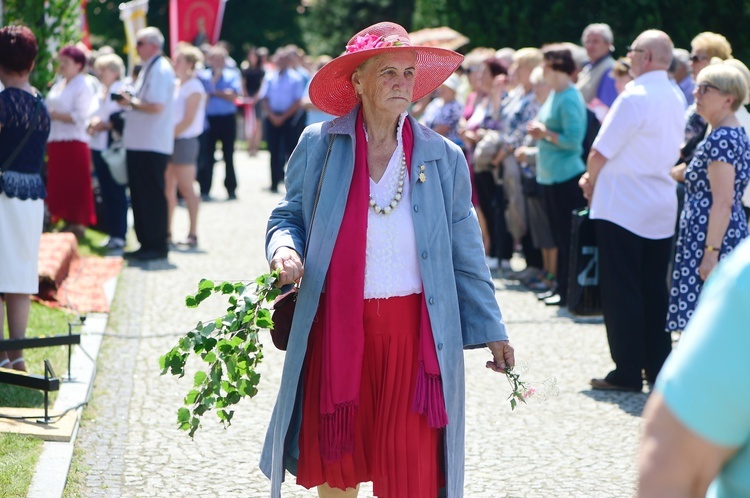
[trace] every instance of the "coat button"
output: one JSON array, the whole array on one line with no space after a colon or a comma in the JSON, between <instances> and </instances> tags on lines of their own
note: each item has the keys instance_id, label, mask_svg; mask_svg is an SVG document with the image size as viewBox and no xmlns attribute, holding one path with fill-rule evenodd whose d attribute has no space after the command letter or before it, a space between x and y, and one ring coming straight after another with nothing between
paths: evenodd
<instances>
[{"instance_id":1,"label":"coat button","mask_svg":"<svg viewBox=\"0 0 750 498\"><path fill-rule=\"evenodd\" d=\"M418 212L419 211L419 207L416 203L413 207L414 212Z\"/></svg>"},{"instance_id":2,"label":"coat button","mask_svg":"<svg viewBox=\"0 0 750 498\"><path fill-rule=\"evenodd\" d=\"M434 304L435 300L434 301L434 297L430 297L428 301L430 305Z\"/></svg>"},{"instance_id":3,"label":"coat button","mask_svg":"<svg viewBox=\"0 0 750 498\"><path fill-rule=\"evenodd\" d=\"M437 346L438 350L442 350L443 348L443 343L441 342L442 343L438 343Z\"/></svg>"},{"instance_id":4,"label":"coat button","mask_svg":"<svg viewBox=\"0 0 750 498\"><path fill-rule=\"evenodd\" d=\"M426 260L428 257L428 252L426 251L425 250L422 254L422 258Z\"/></svg>"}]
</instances>

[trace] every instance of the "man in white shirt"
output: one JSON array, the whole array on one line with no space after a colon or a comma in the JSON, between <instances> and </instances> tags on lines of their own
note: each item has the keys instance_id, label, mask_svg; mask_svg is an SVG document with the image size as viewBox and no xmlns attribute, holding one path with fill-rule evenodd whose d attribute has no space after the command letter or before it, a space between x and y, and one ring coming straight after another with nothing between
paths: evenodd
<instances>
[{"instance_id":1,"label":"man in white shirt","mask_svg":"<svg viewBox=\"0 0 750 498\"><path fill-rule=\"evenodd\" d=\"M137 52L143 63L143 69L135 82L133 94L121 93L120 104L129 109L126 113L123 140L127 153L127 165L135 231L141 246L139 250L125 254L126 257L145 261L166 258L168 252L167 201L165 195L165 181L164 176L168 160L173 151L174 135L173 97L175 84L175 74L170 63L162 54L164 38L158 28L148 27L137 32Z\"/></svg>"},{"instance_id":2,"label":"man in white shirt","mask_svg":"<svg viewBox=\"0 0 750 498\"><path fill-rule=\"evenodd\" d=\"M680 145L683 139L685 99L680 90L669 81L667 72L672 58L673 45L666 32L649 30L639 35L629 49L631 72L635 79L616 100L605 118L588 159L587 170L579 182L590 203L590 217L596 221L603 312L611 354L616 368L603 379L591 379L593 389L642 391L642 370L647 381L653 383L671 349L671 336L664 331L668 303L667 272L677 213L675 183L668 173L679 157Z\"/></svg>"}]
</instances>

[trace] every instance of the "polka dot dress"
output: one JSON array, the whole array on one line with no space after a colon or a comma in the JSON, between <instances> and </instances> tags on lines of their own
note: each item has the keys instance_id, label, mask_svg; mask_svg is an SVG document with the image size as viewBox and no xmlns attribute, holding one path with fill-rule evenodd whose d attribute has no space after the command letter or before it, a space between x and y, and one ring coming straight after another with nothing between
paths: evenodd
<instances>
[{"instance_id":1,"label":"polka dot dress","mask_svg":"<svg viewBox=\"0 0 750 498\"><path fill-rule=\"evenodd\" d=\"M748 223L742 208L741 198L750 178L750 141L743 127L721 127L712 131L710 135L698 145L693 159L687 167L685 175L685 194L684 205L680 218L678 239L676 249L669 308L666 327L668 331L683 331L693 313L703 283L698 272L704 253L710 208L713 202L711 188L708 177L708 165L714 161L727 162L735 167L734 199L728 227L721 246L719 258L724 259L748 234Z\"/></svg>"}]
</instances>

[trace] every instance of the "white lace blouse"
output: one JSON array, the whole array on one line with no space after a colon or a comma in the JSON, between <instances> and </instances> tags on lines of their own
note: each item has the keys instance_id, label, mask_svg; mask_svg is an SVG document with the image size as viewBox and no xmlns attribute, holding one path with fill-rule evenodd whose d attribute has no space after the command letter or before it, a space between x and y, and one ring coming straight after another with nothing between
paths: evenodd
<instances>
[{"instance_id":1,"label":"white lace blouse","mask_svg":"<svg viewBox=\"0 0 750 498\"><path fill-rule=\"evenodd\" d=\"M55 111L71 115L74 122L70 123L52 119L48 142L80 141L88 144L90 138L86 130L89 118L95 113L99 106L99 102L96 96L96 80L89 81L86 73L81 73L67 82L61 78L51 88L45 100L49 111Z\"/></svg>"},{"instance_id":2,"label":"white lace blouse","mask_svg":"<svg viewBox=\"0 0 750 498\"><path fill-rule=\"evenodd\" d=\"M366 299L404 296L422 292L422 287L414 228L411 213L411 185L408 172L405 176L402 197L396 208L388 214L377 214L372 208L368 208L368 217L364 295ZM379 206L389 205L394 196L398 185L403 149L401 131L406 114L402 114L397 134L398 144L380 181L376 183L370 178L370 195Z\"/></svg>"}]
</instances>

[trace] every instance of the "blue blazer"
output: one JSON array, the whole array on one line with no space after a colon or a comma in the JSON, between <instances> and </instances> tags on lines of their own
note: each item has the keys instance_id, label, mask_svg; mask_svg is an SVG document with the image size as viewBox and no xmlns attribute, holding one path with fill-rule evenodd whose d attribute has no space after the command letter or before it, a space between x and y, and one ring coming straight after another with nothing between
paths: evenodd
<instances>
[{"instance_id":1,"label":"blue blazer","mask_svg":"<svg viewBox=\"0 0 750 498\"><path fill-rule=\"evenodd\" d=\"M420 269L440 367L449 423L445 431L446 497L463 497L465 401L463 348L484 347L487 342L508 339L485 258L479 225L472 205L469 170L462 151L454 144L409 117L414 134L414 147L411 167L412 213L419 257ZM317 310L320 296L343 215L353 173L356 108L345 116L306 128L288 164L286 196L273 211L269 220L266 241L267 257L269 262L278 248L289 247L304 255L307 230L311 230L305 266L283 370L280 389L267 433L259 467L271 480L271 497L279 498L285 468L295 473L299 455L298 442L301 415L302 371L310 328ZM312 229L310 225L314 201L331 135L335 136ZM426 182L417 182L421 164L425 166Z\"/></svg>"}]
</instances>

